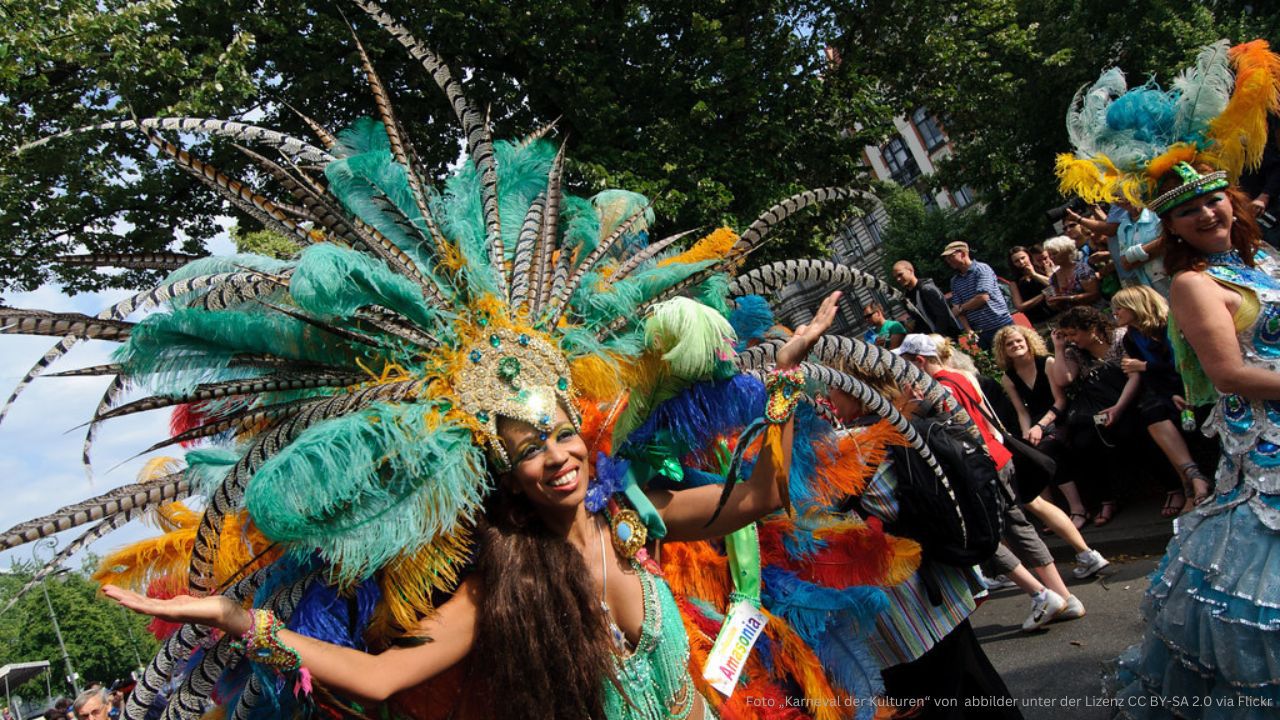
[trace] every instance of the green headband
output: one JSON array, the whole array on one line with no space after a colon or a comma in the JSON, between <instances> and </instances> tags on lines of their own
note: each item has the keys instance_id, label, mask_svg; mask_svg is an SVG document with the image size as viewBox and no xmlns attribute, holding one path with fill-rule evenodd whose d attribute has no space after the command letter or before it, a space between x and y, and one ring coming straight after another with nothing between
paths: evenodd
<instances>
[{"instance_id":1,"label":"green headband","mask_svg":"<svg viewBox=\"0 0 1280 720\"><path fill-rule=\"evenodd\" d=\"M1217 171L1202 175L1191 165L1184 161L1174 165L1173 170L1183 180L1182 184L1160 195L1148 204L1154 212L1160 215L1177 206L1202 195L1227 188L1229 184L1225 171Z\"/></svg>"}]
</instances>

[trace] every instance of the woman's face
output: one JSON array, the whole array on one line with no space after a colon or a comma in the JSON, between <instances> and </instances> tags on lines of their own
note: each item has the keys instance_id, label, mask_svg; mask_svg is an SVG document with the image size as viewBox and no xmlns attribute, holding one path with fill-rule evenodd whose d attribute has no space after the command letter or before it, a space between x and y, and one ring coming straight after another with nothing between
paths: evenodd
<instances>
[{"instance_id":1,"label":"woman's face","mask_svg":"<svg viewBox=\"0 0 1280 720\"><path fill-rule=\"evenodd\" d=\"M575 507L585 499L589 477L588 449L585 442L562 409L558 407L551 431L544 433L528 423L502 418L499 423L499 434L513 467L506 476L510 490L528 497L535 507L551 509Z\"/></svg>"},{"instance_id":2,"label":"woman's face","mask_svg":"<svg viewBox=\"0 0 1280 720\"><path fill-rule=\"evenodd\" d=\"M1010 258L1010 264L1016 269L1025 273L1029 269L1031 268L1031 261L1029 255L1025 252L1019 252L1011 254Z\"/></svg>"},{"instance_id":3,"label":"woman's face","mask_svg":"<svg viewBox=\"0 0 1280 720\"><path fill-rule=\"evenodd\" d=\"M844 423L852 422L865 414L865 409L861 401L851 394L837 387L830 387L828 394L828 398L840 421Z\"/></svg>"},{"instance_id":4,"label":"woman's face","mask_svg":"<svg viewBox=\"0 0 1280 720\"><path fill-rule=\"evenodd\" d=\"M1056 253L1049 253L1050 257L1053 263L1059 267L1059 269L1066 268L1070 268L1074 266L1074 261L1075 249L1065 249Z\"/></svg>"},{"instance_id":5,"label":"woman's face","mask_svg":"<svg viewBox=\"0 0 1280 720\"><path fill-rule=\"evenodd\" d=\"M1170 213L1170 227L1173 233L1201 252L1206 253L1222 252L1230 249L1230 232L1234 214L1230 199L1226 193L1221 191L1208 194L1187 202L1174 208Z\"/></svg>"},{"instance_id":6,"label":"woman's face","mask_svg":"<svg viewBox=\"0 0 1280 720\"><path fill-rule=\"evenodd\" d=\"M1003 348L1006 356L1011 359L1019 358L1025 355L1029 352L1029 348L1025 338L1021 333L1015 331L1009 334L1004 341Z\"/></svg>"},{"instance_id":7,"label":"woman's face","mask_svg":"<svg viewBox=\"0 0 1280 720\"><path fill-rule=\"evenodd\" d=\"M1135 322L1136 317L1132 310L1118 305L1113 305L1112 310L1118 326L1129 326Z\"/></svg>"}]
</instances>

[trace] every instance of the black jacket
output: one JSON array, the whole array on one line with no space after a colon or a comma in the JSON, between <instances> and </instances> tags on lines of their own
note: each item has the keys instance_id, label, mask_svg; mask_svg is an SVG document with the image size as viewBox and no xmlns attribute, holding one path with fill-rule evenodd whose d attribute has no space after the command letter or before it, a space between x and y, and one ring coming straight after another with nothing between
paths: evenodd
<instances>
[{"instance_id":1,"label":"black jacket","mask_svg":"<svg viewBox=\"0 0 1280 720\"><path fill-rule=\"evenodd\" d=\"M953 339L959 337L964 330L953 314L942 291L929 278L920 278L913 289L905 292L906 297L919 309L921 313L909 312L915 332L928 333L938 333Z\"/></svg>"}]
</instances>

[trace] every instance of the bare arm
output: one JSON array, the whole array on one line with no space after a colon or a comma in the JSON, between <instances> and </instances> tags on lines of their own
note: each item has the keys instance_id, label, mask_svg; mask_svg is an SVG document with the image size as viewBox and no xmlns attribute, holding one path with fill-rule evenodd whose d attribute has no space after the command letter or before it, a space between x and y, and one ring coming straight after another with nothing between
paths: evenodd
<instances>
[{"instance_id":1,"label":"bare arm","mask_svg":"<svg viewBox=\"0 0 1280 720\"><path fill-rule=\"evenodd\" d=\"M1113 406L1104 410L1108 416L1105 424L1109 427L1127 409L1138 392L1141 385L1141 374L1127 374L1126 383L1119 398Z\"/></svg>"},{"instance_id":2,"label":"bare arm","mask_svg":"<svg viewBox=\"0 0 1280 720\"><path fill-rule=\"evenodd\" d=\"M1175 277L1171 291L1171 305L1178 326L1192 346L1205 372L1220 392L1267 400L1280 400L1280 374L1244 364L1235 332L1233 316L1241 302L1238 294L1221 286L1203 273L1195 272L1183 272Z\"/></svg>"},{"instance_id":3,"label":"bare arm","mask_svg":"<svg viewBox=\"0 0 1280 720\"><path fill-rule=\"evenodd\" d=\"M1001 380L1001 384L1004 390L1012 402L1017 416L1020 428L1024 436L1031 426L1030 418L1026 408L1016 388L1009 377L1009 373L1015 371L1011 368L1005 372Z\"/></svg>"},{"instance_id":4,"label":"bare arm","mask_svg":"<svg viewBox=\"0 0 1280 720\"><path fill-rule=\"evenodd\" d=\"M420 629L431 641L414 647L392 648L376 655L331 644L286 630L280 632L280 641L298 651L303 666L318 680L335 690L367 700L380 701L399 691L412 687L441 673L461 660L470 650L474 641L479 594L478 581L467 579L451 599L439 607L435 615L423 621ZM176 622L189 622L218 628L230 635L239 636L250 628L250 613L225 596L194 597L181 596L166 600L152 599L108 584L103 589L105 594L130 610Z\"/></svg>"},{"instance_id":5,"label":"bare arm","mask_svg":"<svg viewBox=\"0 0 1280 720\"><path fill-rule=\"evenodd\" d=\"M957 306L956 307L956 312L961 314L982 306L988 303L990 297L988 293L978 293L967 301Z\"/></svg>"},{"instance_id":6,"label":"bare arm","mask_svg":"<svg viewBox=\"0 0 1280 720\"><path fill-rule=\"evenodd\" d=\"M721 537L751 523L782 506L781 489L783 485L774 471L773 452L764 442L750 477L732 489L726 504L715 521L708 525L707 521L714 515L723 490L719 484L681 491L655 490L646 493L660 514L667 529L666 539L673 541L689 541ZM800 326L789 340L776 354L776 366L780 369L796 368L834 321L841 292L835 291L825 299L810 323ZM789 475L794 428L792 419L782 425L781 449L782 453L781 472L783 480Z\"/></svg>"},{"instance_id":7,"label":"bare arm","mask_svg":"<svg viewBox=\"0 0 1280 720\"><path fill-rule=\"evenodd\" d=\"M1052 383L1060 393L1072 383L1078 370L1076 364L1069 359L1066 354L1067 343L1058 330L1055 330L1052 337L1054 348L1054 354L1051 364L1046 364L1046 371Z\"/></svg>"}]
</instances>

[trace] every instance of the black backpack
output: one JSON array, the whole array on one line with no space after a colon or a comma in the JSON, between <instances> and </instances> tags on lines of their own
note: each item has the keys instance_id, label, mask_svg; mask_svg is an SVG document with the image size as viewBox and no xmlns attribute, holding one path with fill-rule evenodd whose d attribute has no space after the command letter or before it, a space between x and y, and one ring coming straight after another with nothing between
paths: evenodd
<instances>
[{"instance_id":1,"label":"black backpack","mask_svg":"<svg viewBox=\"0 0 1280 720\"><path fill-rule=\"evenodd\" d=\"M922 545L922 559L965 568L984 562L994 554L1000 541L1004 510L1011 501L999 479L995 464L978 439L972 438L958 423L916 418L912 423L944 471L955 497L954 501L922 456L909 447L891 446L897 483L898 519L885 527L889 532L914 539ZM963 530L957 513L964 519Z\"/></svg>"}]
</instances>

